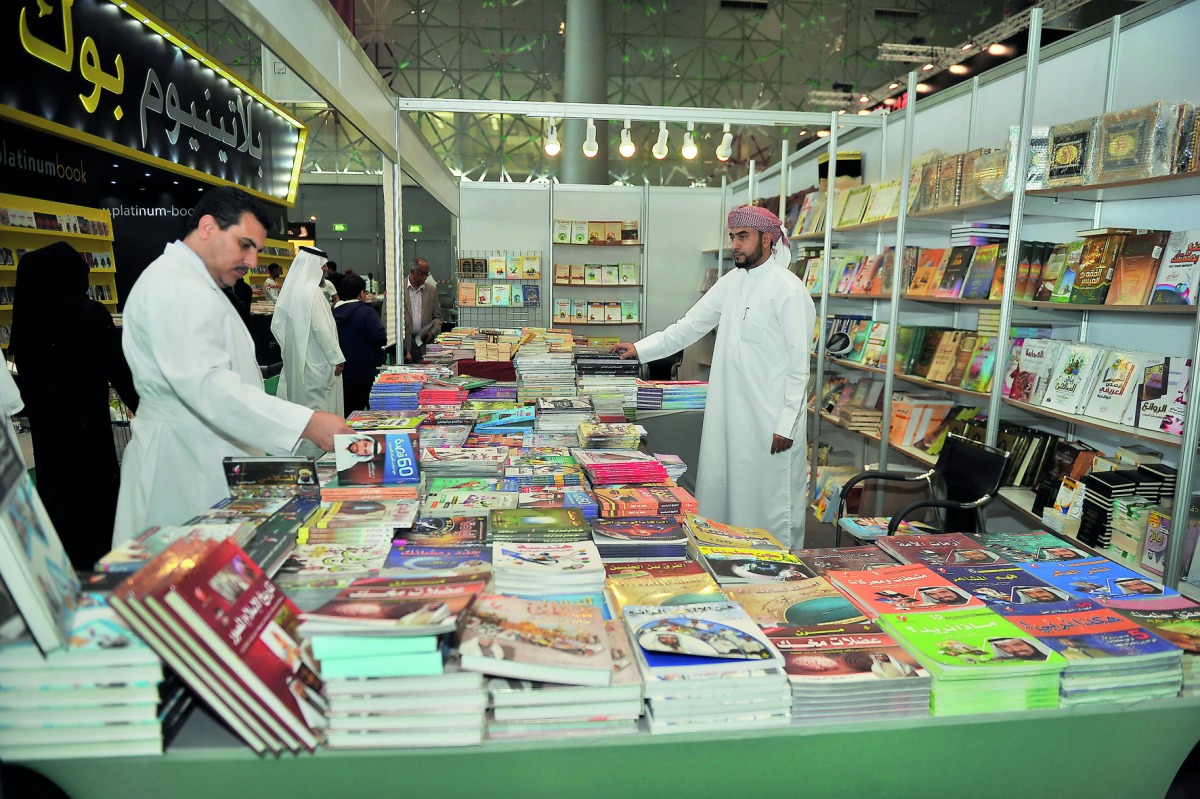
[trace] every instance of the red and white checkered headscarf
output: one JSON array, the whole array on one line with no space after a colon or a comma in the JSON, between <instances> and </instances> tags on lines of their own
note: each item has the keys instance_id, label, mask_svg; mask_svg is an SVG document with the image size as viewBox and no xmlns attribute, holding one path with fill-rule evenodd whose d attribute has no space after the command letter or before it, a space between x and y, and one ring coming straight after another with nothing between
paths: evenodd
<instances>
[{"instance_id":1,"label":"red and white checkered headscarf","mask_svg":"<svg viewBox=\"0 0 1200 799\"><path fill-rule=\"evenodd\" d=\"M783 246L790 250L790 245L783 230L782 221L773 213L763 207L745 205L734 208L730 211L727 218L727 228L747 228L756 230L769 234L773 245L782 240Z\"/></svg>"}]
</instances>

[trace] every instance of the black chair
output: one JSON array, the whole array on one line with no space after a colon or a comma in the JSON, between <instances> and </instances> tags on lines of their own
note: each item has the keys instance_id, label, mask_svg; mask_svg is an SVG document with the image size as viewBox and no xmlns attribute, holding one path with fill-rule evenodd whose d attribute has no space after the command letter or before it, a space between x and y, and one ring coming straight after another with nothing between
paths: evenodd
<instances>
[{"instance_id":1,"label":"black chair","mask_svg":"<svg viewBox=\"0 0 1200 799\"><path fill-rule=\"evenodd\" d=\"M853 532L842 517L845 502L851 488L861 482L875 479L910 483L927 482L930 497L910 503L889 519L887 535L894 535L902 522L913 513L924 508L934 508L941 512L934 532L984 532L984 521L979 511L995 498L1006 470L1009 452L974 442L954 434L948 434L935 466L921 474L890 472L863 472L851 478L842 488L836 519L835 546L840 546L842 531Z\"/></svg>"},{"instance_id":2,"label":"black chair","mask_svg":"<svg viewBox=\"0 0 1200 799\"><path fill-rule=\"evenodd\" d=\"M659 359L647 362L644 371L646 380L663 380L674 381L678 380L678 376L683 357L683 350L672 355Z\"/></svg>"}]
</instances>

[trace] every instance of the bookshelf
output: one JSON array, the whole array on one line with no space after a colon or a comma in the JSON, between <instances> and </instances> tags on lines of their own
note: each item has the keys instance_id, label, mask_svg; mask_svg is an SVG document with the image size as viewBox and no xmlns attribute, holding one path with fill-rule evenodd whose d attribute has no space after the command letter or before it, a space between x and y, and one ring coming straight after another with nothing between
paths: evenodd
<instances>
[{"instance_id":1,"label":"bookshelf","mask_svg":"<svg viewBox=\"0 0 1200 799\"><path fill-rule=\"evenodd\" d=\"M1010 126L1017 129L1015 175L1024 173L1032 127L1061 124L1135 107L1163 98L1200 102L1196 87L1168 62L1153 56L1165 47L1190 47L1183 31L1200 24L1200 4L1148 3L1107 23L1041 48L1040 11L1029 29L1030 55L927 99L910 93L905 111L884 116L882 129L844 127L830 114L831 135L800 150L782 167L730 185L728 206L772 195L775 187L816 185L819 159L848 149L862 153L862 184L907 179L913 158L932 149L948 155L986 148L1007 149ZM908 246L948 247L950 227L971 221L1008 225L1010 241L1064 242L1077 238L1077 230L1110 226L1180 231L1195 229L1200 213L1200 171L1137 180L1028 190L1020 179L1010 197L981 199L854 225L834 226L834 203L826 203L823 232L790 236L793 241L825 244L819 318L827 318L830 302L873 301L871 316L896 331L899 323L975 330L978 311L999 310L999 340L1006 342L1014 325L1053 324L1056 336L1106 348L1162 353L1200 363L1200 327L1195 306L1132 306L1076 305L1015 299L1020 247L1011 246L1005 260L1002 299L970 300L909 295L899 284L888 297L846 297L831 292L829 266L838 246L871 252ZM1143 441L1164 452L1164 461L1179 470L1175 505L1186 503L1196 486L1192 471L1200 422L1200 403L1189 403L1182 437L1014 402L1002 397L1002 378L1008 348L997 351L992 390L984 394L897 374L884 374L884 441L892 392L907 383L983 406L987 419L986 443L996 444L1002 424L1017 423L1078 438L1111 453L1120 442ZM810 386L820 389L826 367L872 373L869 369L843 360L818 358ZM1176 586L1187 564L1179 563L1181 536L1173 541L1164 582ZM1016 527L1040 526L1039 521L1013 503L1010 523ZM823 431L843 433L828 420L815 416L809 440L820 440ZM884 467L897 450L880 442L879 463ZM889 363L895 363L896 335L888 343ZM1023 489L1005 489L1007 497L1025 498ZM825 346L824 329L818 331L818 347Z\"/></svg>"},{"instance_id":2,"label":"bookshelf","mask_svg":"<svg viewBox=\"0 0 1200 799\"><path fill-rule=\"evenodd\" d=\"M544 302L545 269L542 251L530 249L492 250L459 250L455 271L456 305L459 325L469 327L507 328L537 326L536 319L541 315Z\"/></svg>"},{"instance_id":3,"label":"bookshelf","mask_svg":"<svg viewBox=\"0 0 1200 799\"><path fill-rule=\"evenodd\" d=\"M12 301L16 280L17 263L24 253L60 241L66 242L82 255L89 265L89 285L93 297L114 313L118 302L111 216L109 210L0 193L0 349L7 349L12 325Z\"/></svg>"},{"instance_id":4,"label":"bookshelf","mask_svg":"<svg viewBox=\"0 0 1200 799\"><path fill-rule=\"evenodd\" d=\"M644 334L646 286L646 220L649 201L647 188L615 188L600 195L583 187L554 184L550 190L552 255L551 259L548 308L551 324L568 329L610 327L621 340L634 341ZM589 241L579 241L585 230Z\"/></svg>"}]
</instances>

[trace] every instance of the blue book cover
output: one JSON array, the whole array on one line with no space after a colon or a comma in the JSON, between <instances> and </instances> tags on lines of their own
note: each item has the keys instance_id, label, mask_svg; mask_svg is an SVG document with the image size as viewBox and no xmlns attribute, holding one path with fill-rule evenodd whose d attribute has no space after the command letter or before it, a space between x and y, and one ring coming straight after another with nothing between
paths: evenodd
<instances>
[{"instance_id":1,"label":"blue book cover","mask_svg":"<svg viewBox=\"0 0 1200 799\"><path fill-rule=\"evenodd\" d=\"M1054 587L1063 589L1076 597L1094 600L1107 607L1148 608L1165 608L1178 607L1180 602L1191 604L1176 591L1102 556L1079 561L1021 563L1020 567Z\"/></svg>"},{"instance_id":2,"label":"blue book cover","mask_svg":"<svg viewBox=\"0 0 1200 799\"><path fill-rule=\"evenodd\" d=\"M969 592L997 610L1001 607L1038 607L1045 604L1055 606L1079 600L1067 591L1050 585L1016 565L994 565L990 566L934 566L933 570L957 586Z\"/></svg>"},{"instance_id":3,"label":"blue book cover","mask_svg":"<svg viewBox=\"0 0 1200 799\"><path fill-rule=\"evenodd\" d=\"M419 463L414 442L417 433L407 431L385 432L371 432L361 431L351 435L334 435L334 454L339 486L413 484L420 482Z\"/></svg>"},{"instance_id":4,"label":"blue book cover","mask_svg":"<svg viewBox=\"0 0 1200 799\"><path fill-rule=\"evenodd\" d=\"M1024 631L1033 635L1069 660L1081 660L1113 657L1178 658L1183 654L1177 646L1148 631L1119 613L1092 600L1073 599L1063 602L1001 605L993 606L995 610Z\"/></svg>"}]
</instances>

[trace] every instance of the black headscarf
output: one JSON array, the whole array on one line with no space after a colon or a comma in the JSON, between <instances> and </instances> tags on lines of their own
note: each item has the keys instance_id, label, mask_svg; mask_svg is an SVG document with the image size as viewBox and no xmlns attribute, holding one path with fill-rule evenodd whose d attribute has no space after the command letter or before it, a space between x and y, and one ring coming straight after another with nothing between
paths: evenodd
<instances>
[{"instance_id":1,"label":"black headscarf","mask_svg":"<svg viewBox=\"0 0 1200 799\"><path fill-rule=\"evenodd\" d=\"M36 370L38 360L52 368L61 369L70 356L62 345L77 341L85 331L80 323L93 301L88 298L89 268L82 256L70 245L64 242L57 242L25 254L19 261L14 294L13 323L9 348L19 369Z\"/></svg>"}]
</instances>

